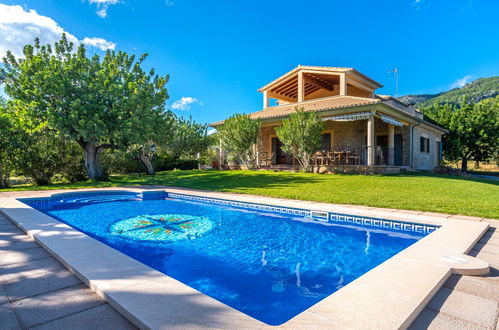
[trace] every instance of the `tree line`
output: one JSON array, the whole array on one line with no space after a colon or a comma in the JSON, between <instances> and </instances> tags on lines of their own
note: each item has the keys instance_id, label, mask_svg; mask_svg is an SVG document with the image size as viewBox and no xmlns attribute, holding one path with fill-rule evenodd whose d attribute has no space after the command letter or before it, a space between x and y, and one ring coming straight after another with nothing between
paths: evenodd
<instances>
[{"instance_id":1,"label":"tree line","mask_svg":"<svg viewBox=\"0 0 499 330\"><path fill-rule=\"evenodd\" d=\"M427 107L422 109L426 119L439 125L440 126L449 130L449 132L443 136L443 155L445 160L449 162L454 162L461 161L461 171L468 171L468 161L473 160L476 162L493 161L499 164L499 96L482 100L477 103L472 102L468 97L464 96L459 104L439 104L435 102L433 106Z\"/></svg>"},{"instance_id":2,"label":"tree line","mask_svg":"<svg viewBox=\"0 0 499 330\"><path fill-rule=\"evenodd\" d=\"M153 154L151 146L156 145L159 152L173 159L184 157L194 157L205 150L211 141L207 136L207 126L178 116L165 108L168 97L167 84L170 76L159 76L153 69L145 70L143 66L147 53L137 58L122 51L107 51L104 56L94 55L89 57L83 44L75 45L63 34L61 40L52 45L41 45L37 38L33 44L26 45L23 50L24 57L16 58L9 50L3 60L3 66L0 70L0 82L8 96L8 100L0 100L0 187L8 186L11 173L29 176L38 184L48 184L56 173L61 174L69 181L77 181L87 177L91 179L104 179L108 176L100 161L105 154L119 154L128 159L139 161L150 174L154 171L151 161Z\"/></svg>"}]
</instances>

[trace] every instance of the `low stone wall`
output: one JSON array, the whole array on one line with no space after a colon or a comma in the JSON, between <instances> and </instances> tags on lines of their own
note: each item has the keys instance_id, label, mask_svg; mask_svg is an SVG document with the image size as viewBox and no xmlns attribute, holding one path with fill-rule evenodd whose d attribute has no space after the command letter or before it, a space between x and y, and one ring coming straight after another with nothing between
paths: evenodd
<instances>
[{"instance_id":1,"label":"low stone wall","mask_svg":"<svg viewBox=\"0 0 499 330\"><path fill-rule=\"evenodd\" d=\"M312 171L313 173L328 174L335 173L368 174L395 174L400 173L400 167L392 166L375 166L353 165L337 165L335 166L313 166ZM259 169L263 170L286 171L297 172L301 169L299 165L273 165L269 166L261 167Z\"/></svg>"}]
</instances>

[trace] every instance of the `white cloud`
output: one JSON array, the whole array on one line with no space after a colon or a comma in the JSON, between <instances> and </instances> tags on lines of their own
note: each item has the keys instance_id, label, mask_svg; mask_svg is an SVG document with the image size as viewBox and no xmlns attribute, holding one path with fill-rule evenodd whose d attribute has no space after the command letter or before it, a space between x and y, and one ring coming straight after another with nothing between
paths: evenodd
<instances>
[{"instance_id":1,"label":"white cloud","mask_svg":"<svg viewBox=\"0 0 499 330\"><path fill-rule=\"evenodd\" d=\"M193 103L197 103L201 105L203 105L204 104L195 98L191 97L183 97L180 99L175 101L172 105L172 109L177 110L183 111L187 111L190 110L191 106Z\"/></svg>"},{"instance_id":2,"label":"white cloud","mask_svg":"<svg viewBox=\"0 0 499 330\"><path fill-rule=\"evenodd\" d=\"M430 5L430 2L425 0L416 0L412 1L412 6L416 9L428 9Z\"/></svg>"},{"instance_id":3,"label":"white cloud","mask_svg":"<svg viewBox=\"0 0 499 330\"><path fill-rule=\"evenodd\" d=\"M77 43L79 42L75 36L65 30L55 21L52 18L38 14L35 10L29 10L17 5L8 6L0 3L0 58L5 56L7 50L11 50L16 57L24 56L22 52L24 45L32 43L37 36L40 40L41 44L52 44L61 38L62 33L66 33L66 35L70 41ZM83 43L99 49L114 49L116 44L100 38L84 38Z\"/></svg>"},{"instance_id":4,"label":"white cloud","mask_svg":"<svg viewBox=\"0 0 499 330\"><path fill-rule=\"evenodd\" d=\"M97 15L103 18L107 17L107 11L109 6L111 5L115 5L121 2L119 1L121 0L89 0L89 3L92 4L97 4Z\"/></svg>"},{"instance_id":5,"label":"white cloud","mask_svg":"<svg viewBox=\"0 0 499 330\"><path fill-rule=\"evenodd\" d=\"M110 49L110 50L114 50L116 46L116 43L108 41L104 39L95 37L89 38L90 37L85 37L82 42L85 44L95 47L103 51Z\"/></svg>"},{"instance_id":6,"label":"white cloud","mask_svg":"<svg viewBox=\"0 0 499 330\"><path fill-rule=\"evenodd\" d=\"M452 83L451 88L460 88L464 86L465 85L470 82L473 77L472 75L468 75L464 77L456 80L456 81Z\"/></svg>"}]
</instances>

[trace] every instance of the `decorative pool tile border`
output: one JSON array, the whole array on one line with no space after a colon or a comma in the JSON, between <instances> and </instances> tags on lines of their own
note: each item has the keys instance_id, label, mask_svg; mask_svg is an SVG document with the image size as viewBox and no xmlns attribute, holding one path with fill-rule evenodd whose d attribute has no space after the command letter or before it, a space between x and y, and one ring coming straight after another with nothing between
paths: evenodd
<instances>
[{"instance_id":1,"label":"decorative pool tile border","mask_svg":"<svg viewBox=\"0 0 499 330\"><path fill-rule=\"evenodd\" d=\"M116 195L127 195L140 197L144 200L149 200L162 199L167 197L215 204L226 205L241 208L289 215L312 218L312 210L301 209L237 201L215 198L167 192L163 190L145 191L141 193L135 192L116 190L118 191L97 191L53 194L51 197L41 198L27 198L19 200L28 205L41 210L48 209L62 199L73 198ZM328 222L348 224L358 226L405 232L409 232L426 235L436 230L438 226L375 218L328 212Z\"/></svg>"},{"instance_id":2,"label":"decorative pool tile border","mask_svg":"<svg viewBox=\"0 0 499 330\"><path fill-rule=\"evenodd\" d=\"M205 202L216 204L230 205L231 206L262 211L266 211L270 212L286 214L307 217L311 217L311 211L306 211L308 210L290 208L258 204L243 202L234 201L215 198L202 197L198 196L173 193L168 192L168 197L184 199Z\"/></svg>"},{"instance_id":3,"label":"decorative pool tile border","mask_svg":"<svg viewBox=\"0 0 499 330\"><path fill-rule=\"evenodd\" d=\"M379 228L397 231L410 232L426 235L432 232L438 228L438 226L429 225L382 219L378 218L364 217L328 212L328 221L354 225L358 226ZM235 207L270 212L307 217L311 217L311 210L307 210L294 208L281 207L269 205L258 204L228 200L175 193L168 192L168 197L195 201L206 202L216 204L229 205Z\"/></svg>"},{"instance_id":4,"label":"decorative pool tile border","mask_svg":"<svg viewBox=\"0 0 499 330\"><path fill-rule=\"evenodd\" d=\"M17 199L28 205L41 210L49 209L53 205L59 204L62 199L80 198L101 196L124 195L132 197L139 198L143 197L142 193L136 192L115 190L111 191L97 191L85 192L63 193L54 194L49 197L35 198L23 198ZM163 192L162 198L166 197L166 192Z\"/></svg>"}]
</instances>

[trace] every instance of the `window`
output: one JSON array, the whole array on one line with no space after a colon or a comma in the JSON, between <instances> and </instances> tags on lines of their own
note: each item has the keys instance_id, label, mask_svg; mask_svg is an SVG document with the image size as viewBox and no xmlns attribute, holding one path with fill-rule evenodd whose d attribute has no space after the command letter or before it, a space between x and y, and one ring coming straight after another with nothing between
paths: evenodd
<instances>
[{"instance_id":1,"label":"window","mask_svg":"<svg viewBox=\"0 0 499 330\"><path fill-rule=\"evenodd\" d=\"M324 133L326 134L322 134L322 150L329 151L331 150L331 134L329 133Z\"/></svg>"},{"instance_id":2,"label":"window","mask_svg":"<svg viewBox=\"0 0 499 330\"><path fill-rule=\"evenodd\" d=\"M430 142L429 138L421 137L420 138L420 152L424 152L429 153L430 151Z\"/></svg>"}]
</instances>

